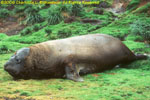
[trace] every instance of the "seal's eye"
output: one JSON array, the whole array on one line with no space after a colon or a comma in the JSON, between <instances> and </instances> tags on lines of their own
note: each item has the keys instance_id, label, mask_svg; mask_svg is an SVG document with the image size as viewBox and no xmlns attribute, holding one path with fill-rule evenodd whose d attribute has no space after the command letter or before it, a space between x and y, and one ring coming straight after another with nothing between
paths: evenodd
<instances>
[{"instance_id":1,"label":"seal's eye","mask_svg":"<svg viewBox=\"0 0 150 100\"><path fill-rule=\"evenodd\" d=\"M16 62L19 63L22 61L16 57L15 58Z\"/></svg>"},{"instance_id":2,"label":"seal's eye","mask_svg":"<svg viewBox=\"0 0 150 100\"><path fill-rule=\"evenodd\" d=\"M22 60L16 59L17 63L20 63L21 61Z\"/></svg>"}]
</instances>

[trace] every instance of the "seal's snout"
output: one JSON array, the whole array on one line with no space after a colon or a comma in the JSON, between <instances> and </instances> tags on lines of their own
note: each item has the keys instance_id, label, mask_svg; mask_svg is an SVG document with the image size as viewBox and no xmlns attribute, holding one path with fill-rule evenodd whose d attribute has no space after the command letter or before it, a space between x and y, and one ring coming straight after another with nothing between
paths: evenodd
<instances>
[{"instance_id":1,"label":"seal's snout","mask_svg":"<svg viewBox=\"0 0 150 100\"><path fill-rule=\"evenodd\" d=\"M7 62L4 66L4 70L8 71L9 67L8 69L8 64Z\"/></svg>"}]
</instances>

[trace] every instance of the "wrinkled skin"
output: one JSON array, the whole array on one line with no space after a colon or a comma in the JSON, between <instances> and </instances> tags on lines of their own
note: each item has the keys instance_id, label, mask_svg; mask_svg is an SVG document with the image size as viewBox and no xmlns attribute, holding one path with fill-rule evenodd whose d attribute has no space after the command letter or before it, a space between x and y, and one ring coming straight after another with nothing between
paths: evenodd
<instances>
[{"instance_id":1,"label":"wrinkled skin","mask_svg":"<svg viewBox=\"0 0 150 100\"><path fill-rule=\"evenodd\" d=\"M14 77L17 77L21 71L22 72L24 69L24 62L26 57L28 56L29 52L29 48L24 48L20 49L20 50L15 53L17 54L12 55L10 59L8 61L4 66L4 69L10 74Z\"/></svg>"}]
</instances>

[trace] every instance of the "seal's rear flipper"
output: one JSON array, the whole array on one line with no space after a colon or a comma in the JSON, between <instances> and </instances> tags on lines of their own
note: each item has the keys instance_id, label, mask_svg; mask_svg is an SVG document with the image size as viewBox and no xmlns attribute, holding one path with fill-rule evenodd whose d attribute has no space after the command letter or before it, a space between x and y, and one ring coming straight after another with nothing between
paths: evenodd
<instances>
[{"instance_id":1,"label":"seal's rear flipper","mask_svg":"<svg viewBox=\"0 0 150 100\"><path fill-rule=\"evenodd\" d=\"M66 78L77 82L83 82L84 81L83 78L81 78L79 74L79 70L75 65L75 64L70 63L68 64L67 64L66 68L65 66Z\"/></svg>"},{"instance_id":2,"label":"seal's rear flipper","mask_svg":"<svg viewBox=\"0 0 150 100\"><path fill-rule=\"evenodd\" d=\"M148 55L146 54L135 54L136 58L136 60L144 60L148 59Z\"/></svg>"}]
</instances>

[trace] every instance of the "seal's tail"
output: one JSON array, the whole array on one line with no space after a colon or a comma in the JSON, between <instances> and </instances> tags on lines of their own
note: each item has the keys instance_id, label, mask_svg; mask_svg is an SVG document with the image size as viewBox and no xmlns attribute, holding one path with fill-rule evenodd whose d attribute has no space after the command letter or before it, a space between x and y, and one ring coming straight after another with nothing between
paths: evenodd
<instances>
[{"instance_id":1,"label":"seal's tail","mask_svg":"<svg viewBox=\"0 0 150 100\"><path fill-rule=\"evenodd\" d=\"M136 60L144 60L148 59L149 56L146 54L135 54L136 58Z\"/></svg>"}]
</instances>

